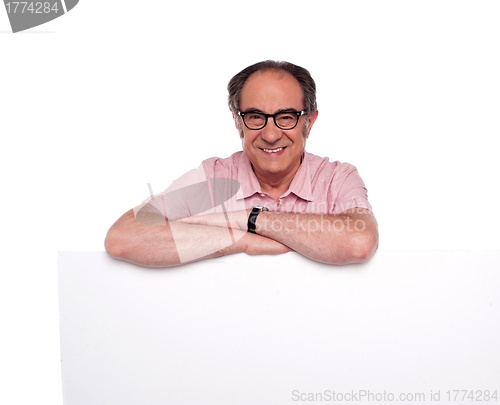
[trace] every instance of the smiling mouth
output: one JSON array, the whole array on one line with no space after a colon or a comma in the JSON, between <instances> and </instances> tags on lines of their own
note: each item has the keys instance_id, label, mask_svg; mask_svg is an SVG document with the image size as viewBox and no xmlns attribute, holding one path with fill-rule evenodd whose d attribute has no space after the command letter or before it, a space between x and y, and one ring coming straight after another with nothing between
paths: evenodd
<instances>
[{"instance_id":1,"label":"smiling mouth","mask_svg":"<svg viewBox=\"0 0 500 405\"><path fill-rule=\"evenodd\" d=\"M284 149L285 149L285 147L281 147L281 148L272 149L260 148L262 150L269 153L275 153L280 151Z\"/></svg>"}]
</instances>

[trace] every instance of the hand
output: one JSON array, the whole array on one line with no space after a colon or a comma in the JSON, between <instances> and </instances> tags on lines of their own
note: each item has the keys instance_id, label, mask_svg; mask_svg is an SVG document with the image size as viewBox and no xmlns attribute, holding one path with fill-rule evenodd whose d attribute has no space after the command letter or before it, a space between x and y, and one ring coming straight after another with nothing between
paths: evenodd
<instances>
[{"instance_id":1,"label":"hand","mask_svg":"<svg viewBox=\"0 0 500 405\"><path fill-rule=\"evenodd\" d=\"M195 224L207 226L224 227L232 229L239 229L247 232L247 227L248 217L251 211L247 210L237 211L227 212L228 221L224 213L217 213L180 218L174 221L179 222L191 224Z\"/></svg>"},{"instance_id":2,"label":"hand","mask_svg":"<svg viewBox=\"0 0 500 405\"><path fill-rule=\"evenodd\" d=\"M245 243L245 247L244 252L250 255L265 254L270 254L272 255L286 253L292 251L289 247L279 242L269 238L255 234L247 232L242 239Z\"/></svg>"},{"instance_id":3,"label":"hand","mask_svg":"<svg viewBox=\"0 0 500 405\"><path fill-rule=\"evenodd\" d=\"M247 232L247 227L248 217L251 210L243 210L239 211L227 212L229 225L224 214L225 213L217 213L204 215L192 216L178 219L173 222L178 222L208 226L223 227L228 227L232 229L239 229L246 232L241 240L244 245L243 251L249 255L268 254L272 255L285 253L293 250L281 243L272 239L259 235Z\"/></svg>"}]
</instances>

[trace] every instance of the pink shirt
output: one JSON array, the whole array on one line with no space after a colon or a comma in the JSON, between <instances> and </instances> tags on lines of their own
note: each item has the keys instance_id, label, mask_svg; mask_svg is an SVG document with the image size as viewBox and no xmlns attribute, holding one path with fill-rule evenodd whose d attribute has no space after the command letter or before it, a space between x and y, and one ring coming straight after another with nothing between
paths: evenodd
<instances>
[{"instance_id":1,"label":"pink shirt","mask_svg":"<svg viewBox=\"0 0 500 405\"><path fill-rule=\"evenodd\" d=\"M177 180L166 190L160 194L144 201L154 206L170 220L200 214L247 209L255 205L265 206L271 211L333 215L337 215L349 209L358 207L373 210L367 198L367 190L355 167L347 163L329 162L329 158L324 158L305 152L302 162L287 192L282 195L278 204L269 194L262 192L260 185L253 171L250 161L244 152L240 151L225 159L215 157L203 161L199 168L188 172Z\"/></svg>"}]
</instances>

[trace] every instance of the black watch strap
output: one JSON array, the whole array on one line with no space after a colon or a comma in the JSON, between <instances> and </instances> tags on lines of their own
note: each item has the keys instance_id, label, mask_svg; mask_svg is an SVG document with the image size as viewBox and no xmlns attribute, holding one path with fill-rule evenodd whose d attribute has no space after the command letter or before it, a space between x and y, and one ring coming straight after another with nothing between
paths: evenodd
<instances>
[{"instance_id":1,"label":"black watch strap","mask_svg":"<svg viewBox=\"0 0 500 405\"><path fill-rule=\"evenodd\" d=\"M258 214L262 211L267 211L269 210L265 207L261 206L254 206L249 216L247 226L249 232L256 234L256 229L255 225Z\"/></svg>"}]
</instances>

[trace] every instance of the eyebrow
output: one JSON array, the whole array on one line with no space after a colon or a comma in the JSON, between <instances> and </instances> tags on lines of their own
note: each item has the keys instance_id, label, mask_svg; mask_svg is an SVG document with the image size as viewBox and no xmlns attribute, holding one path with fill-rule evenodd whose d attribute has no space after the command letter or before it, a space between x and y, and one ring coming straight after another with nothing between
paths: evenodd
<instances>
[{"instance_id":1,"label":"eyebrow","mask_svg":"<svg viewBox=\"0 0 500 405\"><path fill-rule=\"evenodd\" d=\"M293 108L286 108L284 109L280 109L273 114L271 115L283 113L297 112L299 111ZM253 113L258 113L267 114L262 111L262 110L255 108L250 108L243 112L248 113L250 113L255 112Z\"/></svg>"}]
</instances>

